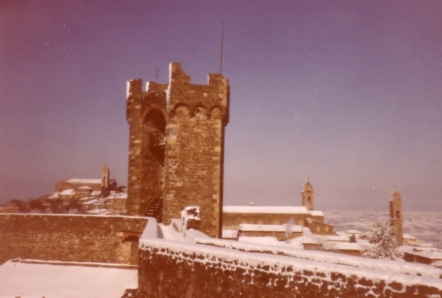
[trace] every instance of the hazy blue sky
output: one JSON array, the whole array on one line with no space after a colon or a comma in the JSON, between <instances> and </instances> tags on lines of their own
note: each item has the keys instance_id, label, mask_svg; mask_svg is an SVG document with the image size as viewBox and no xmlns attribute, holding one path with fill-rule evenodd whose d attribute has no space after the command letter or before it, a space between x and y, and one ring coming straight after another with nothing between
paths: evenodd
<instances>
[{"instance_id":1,"label":"hazy blue sky","mask_svg":"<svg viewBox=\"0 0 442 298\"><path fill-rule=\"evenodd\" d=\"M223 73L229 80L231 88L230 122L226 128L225 204L300 205L302 186L308 176L314 187L317 209L349 209L380 210L388 208L389 193L396 185L402 194L405 210L442 210L442 1L257 1L181 1L1 0L0 8L0 202L16 198L26 199L53 192L55 182L69 178L99 178L103 163L108 162L113 177L121 184L127 185L128 125L125 118L126 81L134 78L155 81L155 70L159 68L159 82L168 83L168 66L171 61L180 62L194 83L207 84L207 73L219 72L221 25L225 20L224 60Z\"/></svg>"}]
</instances>

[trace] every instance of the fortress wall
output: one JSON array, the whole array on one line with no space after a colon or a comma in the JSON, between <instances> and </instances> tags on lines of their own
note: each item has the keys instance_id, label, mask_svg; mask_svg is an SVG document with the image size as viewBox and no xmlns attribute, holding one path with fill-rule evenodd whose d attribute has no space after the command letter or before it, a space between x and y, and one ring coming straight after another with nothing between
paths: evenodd
<instances>
[{"instance_id":1,"label":"fortress wall","mask_svg":"<svg viewBox=\"0 0 442 298\"><path fill-rule=\"evenodd\" d=\"M0 264L10 259L16 258L65 261L94 262L129 264L137 264L137 255L138 251L136 243L147 223L147 218L136 217L111 216L107 217L76 215L47 215L25 214L0 214Z\"/></svg>"},{"instance_id":2,"label":"fortress wall","mask_svg":"<svg viewBox=\"0 0 442 298\"><path fill-rule=\"evenodd\" d=\"M168 225L173 218L179 218L181 210L187 206L200 206L201 230L212 237L220 237L221 228L220 224L222 200L222 190L224 139L224 128L227 123L228 117L229 86L227 80L218 74L209 74L209 80L208 85L196 85L190 83L190 78L182 69L179 63L172 63L170 67L170 83L168 91L168 105L167 141L165 151L165 182L163 208L163 222Z\"/></svg>"},{"instance_id":3,"label":"fortress wall","mask_svg":"<svg viewBox=\"0 0 442 298\"><path fill-rule=\"evenodd\" d=\"M320 262L278 255L259 253L252 253L204 245L200 245L155 238L156 227L149 224L144 234L140 240L140 258L138 282L139 297L318 297L339 297L343 298L374 297L378 298L395 297L437 297L442 296L442 284L439 278L424 277L409 275L382 270L373 270L329 263L324 261Z\"/></svg>"}]
</instances>

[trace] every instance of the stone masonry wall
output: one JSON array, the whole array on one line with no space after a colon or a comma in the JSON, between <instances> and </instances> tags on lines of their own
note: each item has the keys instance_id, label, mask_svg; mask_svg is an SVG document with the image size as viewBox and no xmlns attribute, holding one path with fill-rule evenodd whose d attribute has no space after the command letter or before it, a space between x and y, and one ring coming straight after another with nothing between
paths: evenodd
<instances>
[{"instance_id":1,"label":"stone masonry wall","mask_svg":"<svg viewBox=\"0 0 442 298\"><path fill-rule=\"evenodd\" d=\"M165 91L168 85L150 82L148 83L146 92L142 92L142 83L140 79L135 79L128 82L127 107L127 120L130 126L129 135L129 153L128 186L128 213L132 215L146 215L149 208L162 193L164 177L164 166L161 159L156 152L152 151L152 144L151 133L160 132L165 135L166 115L166 95Z\"/></svg>"},{"instance_id":2,"label":"stone masonry wall","mask_svg":"<svg viewBox=\"0 0 442 298\"><path fill-rule=\"evenodd\" d=\"M408 275L382 271L376 271L347 266L260 253L248 253L231 250L157 239L140 240L140 261L138 283L139 297L300 297L311 297L320 298L324 297L357 298L417 297L422 298L442 297L442 284L440 279Z\"/></svg>"},{"instance_id":3,"label":"stone masonry wall","mask_svg":"<svg viewBox=\"0 0 442 298\"><path fill-rule=\"evenodd\" d=\"M142 90L142 79L135 79L127 82L127 100L126 119L129 125L129 141L128 164L128 181L127 190L128 194L127 205L127 212L131 215L140 215L141 213L140 207L142 194L142 153L143 145L141 141L142 139L142 133L143 129L142 124L143 117L142 102L143 95Z\"/></svg>"},{"instance_id":4,"label":"stone masonry wall","mask_svg":"<svg viewBox=\"0 0 442 298\"><path fill-rule=\"evenodd\" d=\"M223 212L223 229L239 229L239 225L243 223L252 224L259 224L278 225L287 224L290 220L294 220L294 225L300 225L304 226L305 222L305 219L312 217L308 214L281 214L259 213L233 213Z\"/></svg>"},{"instance_id":5,"label":"stone masonry wall","mask_svg":"<svg viewBox=\"0 0 442 298\"><path fill-rule=\"evenodd\" d=\"M172 218L180 218L180 212L184 207L195 205L201 207L201 231L213 237L220 237L221 227L220 223L222 196L222 179L224 140L223 135L228 113L229 88L227 80L220 75L210 73L208 85L194 85L190 83L190 77L185 74L179 63L172 63L170 71L170 82L168 92L168 122L166 131L167 137L165 161L165 183L163 213L163 222L168 225Z\"/></svg>"},{"instance_id":6,"label":"stone masonry wall","mask_svg":"<svg viewBox=\"0 0 442 298\"><path fill-rule=\"evenodd\" d=\"M180 63L170 63L170 84L158 84L149 82L146 92L142 91L141 80L135 79L128 82L127 105L127 120L130 126L128 184L128 213L132 215L145 215L158 197L163 196L163 222L168 225L172 218L179 218L183 207L196 205L201 208L201 230L215 238L221 235L221 215L223 179L224 141L224 129L228 122L229 88L227 79L218 74L208 74L208 85L196 85L190 83L190 78L182 69ZM152 152L150 135L157 131L164 133L166 138L164 149L164 164L158 161L158 152Z\"/></svg>"},{"instance_id":7,"label":"stone masonry wall","mask_svg":"<svg viewBox=\"0 0 442 298\"><path fill-rule=\"evenodd\" d=\"M16 258L65 261L94 262L133 264L138 259L133 257L133 244L129 241L124 241L128 238L133 240L139 237L147 223L147 218L135 217L111 216L107 217L74 215L45 215L23 214L0 214L0 265L8 260Z\"/></svg>"}]
</instances>

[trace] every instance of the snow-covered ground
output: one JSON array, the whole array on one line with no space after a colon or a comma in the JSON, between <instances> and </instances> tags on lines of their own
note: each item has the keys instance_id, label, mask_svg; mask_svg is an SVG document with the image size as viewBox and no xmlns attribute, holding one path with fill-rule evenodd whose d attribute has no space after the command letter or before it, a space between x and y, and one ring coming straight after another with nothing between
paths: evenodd
<instances>
[{"instance_id":1,"label":"snow-covered ground","mask_svg":"<svg viewBox=\"0 0 442 298\"><path fill-rule=\"evenodd\" d=\"M404 211L404 223L403 232L417 237L421 243L431 243L438 248L442 248L442 238L439 236L442 232L442 211L438 212L411 212ZM325 217L325 221L333 225L335 231L341 231L353 229L365 232L369 230L377 217L389 218L389 214L386 212L382 213L376 212L352 211L324 211Z\"/></svg>"},{"instance_id":2,"label":"snow-covered ground","mask_svg":"<svg viewBox=\"0 0 442 298\"><path fill-rule=\"evenodd\" d=\"M90 267L75 265L55 265L36 263L25 263L8 261L0 266L0 298L11 297L31 298L52 297L80 297L85 298L89 297L94 298L100 297L107 298L118 298L122 297L126 289L133 289L138 287L137 282L137 269L128 269L97 267Z\"/></svg>"}]
</instances>

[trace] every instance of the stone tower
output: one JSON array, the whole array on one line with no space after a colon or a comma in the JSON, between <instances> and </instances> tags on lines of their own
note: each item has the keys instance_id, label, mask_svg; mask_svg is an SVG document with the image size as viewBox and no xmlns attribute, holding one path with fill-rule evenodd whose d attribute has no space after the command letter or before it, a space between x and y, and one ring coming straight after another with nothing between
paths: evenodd
<instances>
[{"instance_id":1,"label":"stone tower","mask_svg":"<svg viewBox=\"0 0 442 298\"><path fill-rule=\"evenodd\" d=\"M390 218L391 224L394 230L394 234L397 242L399 246L403 245L403 224L402 205L402 201L400 193L396 189L391 192L390 201Z\"/></svg>"},{"instance_id":2,"label":"stone tower","mask_svg":"<svg viewBox=\"0 0 442 298\"><path fill-rule=\"evenodd\" d=\"M304 206L309 210L314 210L314 193L313 188L308 179L304 186L302 192L302 206Z\"/></svg>"},{"instance_id":3,"label":"stone tower","mask_svg":"<svg viewBox=\"0 0 442 298\"><path fill-rule=\"evenodd\" d=\"M103 196L104 196L108 195L109 187L110 171L106 163L103 167L102 169L102 173L101 190Z\"/></svg>"},{"instance_id":4,"label":"stone tower","mask_svg":"<svg viewBox=\"0 0 442 298\"><path fill-rule=\"evenodd\" d=\"M219 237L221 229L223 186L224 140L225 127L228 123L230 90L227 79L218 74L208 74L208 85L191 85L190 78L182 69L180 63L170 63L169 84L147 83L147 90L143 93L141 80L137 79L128 82L127 107L127 120L130 126L128 184L128 213L134 215L153 214L155 208L161 208L161 218L164 224L170 224L171 218L180 218L180 211L187 206L200 206L201 230L210 236Z\"/></svg>"}]
</instances>

